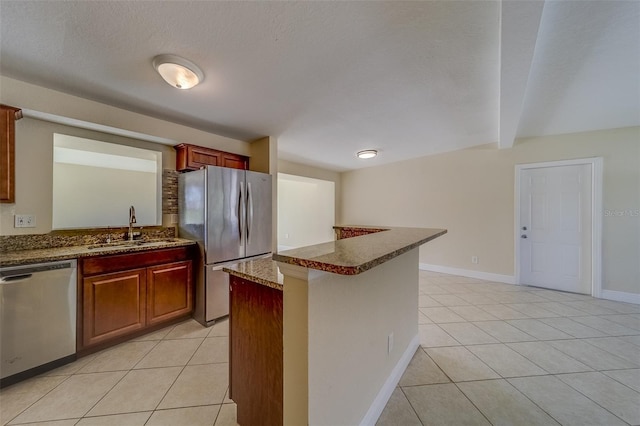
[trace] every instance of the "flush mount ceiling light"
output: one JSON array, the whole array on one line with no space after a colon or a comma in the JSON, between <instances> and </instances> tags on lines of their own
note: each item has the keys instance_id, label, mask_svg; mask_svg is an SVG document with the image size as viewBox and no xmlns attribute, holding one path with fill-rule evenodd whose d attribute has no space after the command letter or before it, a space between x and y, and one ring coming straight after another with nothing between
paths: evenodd
<instances>
[{"instance_id":1,"label":"flush mount ceiling light","mask_svg":"<svg viewBox=\"0 0 640 426\"><path fill-rule=\"evenodd\" d=\"M360 151L357 153L357 157L361 159L368 159L373 158L378 155L376 150L362 150L364 151Z\"/></svg>"},{"instance_id":2,"label":"flush mount ceiling light","mask_svg":"<svg viewBox=\"0 0 640 426\"><path fill-rule=\"evenodd\" d=\"M188 60L175 55L166 54L156 56L153 60L153 66L166 82L172 86L179 89L190 89L203 81L204 75L201 69L192 62Z\"/></svg>"}]
</instances>

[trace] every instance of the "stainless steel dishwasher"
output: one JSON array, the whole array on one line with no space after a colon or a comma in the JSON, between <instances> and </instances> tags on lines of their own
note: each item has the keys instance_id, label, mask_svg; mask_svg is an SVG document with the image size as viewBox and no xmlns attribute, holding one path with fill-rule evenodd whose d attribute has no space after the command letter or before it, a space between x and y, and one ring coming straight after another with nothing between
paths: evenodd
<instances>
[{"instance_id":1,"label":"stainless steel dishwasher","mask_svg":"<svg viewBox=\"0 0 640 426\"><path fill-rule=\"evenodd\" d=\"M75 359L76 345L76 295L77 265L76 260L67 260L46 263L0 268L0 386L5 386L62 365Z\"/></svg>"}]
</instances>

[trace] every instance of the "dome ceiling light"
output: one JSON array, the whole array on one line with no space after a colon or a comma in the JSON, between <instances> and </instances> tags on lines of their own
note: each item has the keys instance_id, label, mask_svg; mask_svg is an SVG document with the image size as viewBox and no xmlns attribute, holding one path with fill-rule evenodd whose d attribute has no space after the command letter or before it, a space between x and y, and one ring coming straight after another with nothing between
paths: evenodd
<instances>
[{"instance_id":1,"label":"dome ceiling light","mask_svg":"<svg viewBox=\"0 0 640 426\"><path fill-rule=\"evenodd\" d=\"M357 157L361 159L368 159L373 158L378 155L376 150L362 150L364 151L360 151L357 153Z\"/></svg>"},{"instance_id":2,"label":"dome ceiling light","mask_svg":"<svg viewBox=\"0 0 640 426\"><path fill-rule=\"evenodd\" d=\"M188 60L175 55L167 54L157 55L153 60L153 66L165 81L170 85L179 89L189 89L195 86L204 80L204 75L201 69L192 62Z\"/></svg>"}]
</instances>

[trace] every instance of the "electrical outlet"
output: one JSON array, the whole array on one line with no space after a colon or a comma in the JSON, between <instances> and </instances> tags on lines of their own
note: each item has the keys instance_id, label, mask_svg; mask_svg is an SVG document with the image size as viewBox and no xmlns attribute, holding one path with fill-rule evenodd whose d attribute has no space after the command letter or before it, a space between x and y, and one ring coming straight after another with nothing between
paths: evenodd
<instances>
[{"instance_id":1,"label":"electrical outlet","mask_svg":"<svg viewBox=\"0 0 640 426\"><path fill-rule=\"evenodd\" d=\"M393 351L394 343L394 334L393 332L388 335L388 354L389 354Z\"/></svg>"},{"instance_id":2,"label":"electrical outlet","mask_svg":"<svg viewBox=\"0 0 640 426\"><path fill-rule=\"evenodd\" d=\"M472 255L471 260L473 264L478 264L479 262L479 260L477 256L473 256Z\"/></svg>"},{"instance_id":3,"label":"electrical outlet","mask_svg":"<svg viewBox=\"0 0 640 426\"><path fill-rule=\"evenodd\" d=\"M17 228L31 228L36 227L36 216L34 215L15 215L14 218L14 227Z\"/></svg>"}]
</instances>

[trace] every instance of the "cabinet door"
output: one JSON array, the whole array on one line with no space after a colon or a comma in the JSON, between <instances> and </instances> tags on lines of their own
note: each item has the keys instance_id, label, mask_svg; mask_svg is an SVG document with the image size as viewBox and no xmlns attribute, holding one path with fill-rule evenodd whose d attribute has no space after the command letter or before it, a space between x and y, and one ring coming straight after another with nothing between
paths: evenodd
<instances>
[{"instance_id":1,"label":"cabinet door","mask_svg":"<svg viewBox=\"0 0 640 426\"><path fill-rule=\"evenodd\" d=\"M147 268L147 325L151 325L178 317L190 314L193 309L192 261L183 261L174 263L156 266Z\"/></svg>"},{"instance_id":2,"label":"cabinet door","mask_svg":"<svg viewBox=\"0 0 640 426\"><path fill-rule=\"evenodd\" d=\"M248 168L248 162L246 157L242 156L224 153L222 156L222 166L230 168L242 169L244 170Z\"/></svg>"},{"instance_id":3,"label":"cabinet door","mask_svg":"<svg viewBox=\"0 0 640 426\"><path fill-rule=\"evenodd\" d=\"M186 144L180 144L173 147L176 149L176 171L182 171L197 170L207 165L241 169L248 169L249 158L241 155L230 153L209 148Z\"/></svg>"},{"instance_id":4,"label":"cabinet door","mask_svg":"<svg viewBox=\"0 0 640 426\"><path fill-rule=\"evenodd\" d=\"M21 111L20 109L4 105L0 105L0 203L15 203L15 120L21 118Z\"/></svg>"},{"instance_id":5,"label":"cabinet door","mask_svg":"<svg viewBox=\"0 0 640 426\"><path fill-rule=\"evenodd\" d=\"M197 170L204 166L208 165L221 166L221 161L220 152L212 149L186 144L181 144L174 147L176 150L176 170L180 171Z\"/></svg>"},{"instance_id":6,"label":"cabinet door","mask_svg":"<svg viewBox=\"0 0 640 426\"><path fill-rule=\"evenodd\" d=\"M83 279L83 347L95 344L142 329L145 325L145 292L146 270L142 268L128 271L108 274L97 275Z\"/></svg>"}]
</instances>

